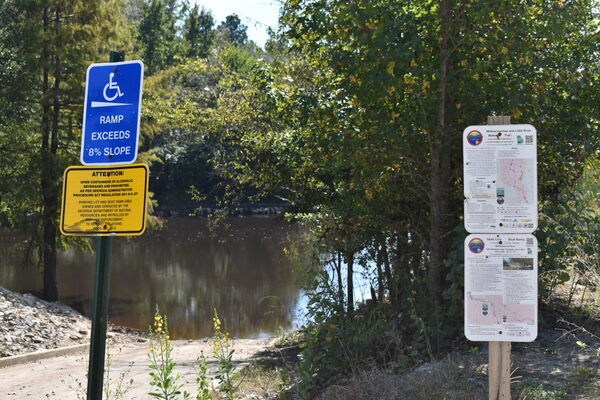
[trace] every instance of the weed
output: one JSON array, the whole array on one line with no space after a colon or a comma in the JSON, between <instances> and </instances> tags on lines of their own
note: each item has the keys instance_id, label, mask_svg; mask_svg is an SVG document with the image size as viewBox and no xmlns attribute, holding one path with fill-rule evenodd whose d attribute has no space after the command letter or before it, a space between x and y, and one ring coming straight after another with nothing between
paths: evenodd
<instances>
[{"instance_id":1,"label":"weed","mask_svg":"<svg viewBox=\"0 0 600 400\"><path fill-rule=\"evenodd\" d=\"M104 375L103 398L106 400L121 400L125 399L125 395L133 388L133 379L128 379L128 372L125 371L120 373L116 383L111 380L112 357L107 346L106 361ZM74 392L78 400L87 400L87 386L80 380L75 378L72 383L68 383L63 379L61 383L66 384L69 389ZM133 366L135 362L130 362L129 367ZM119 347L118 352L122 351Z\"/></svg>"},{"instance_id":2,"label":"weed","mask_svg":"<svg viewBox=\"0 0 600 400\"><path fill-rule=\"evenodd\" d=\"M341 313L330 316L308 328L305 337L306 341L299 344L302 350L302 361L299 367L301 383L299 389L302 396L308 396L313 390L338 378L341 373L346 374L363 365L384 365L390 362L399 361L397 366L405 367L414 361L414 356L405 353L406 349L401 342L402 335L398 332L395 322L381 310L377 310L364 314L356 314L353 318Z\"/></svg>"},{"instance_id":3,"label":"weed","mask_svg":"<svg viewBox=\"0 0 600 400\"><path fill-rule=\"evenodd\" d=\"M594 368L586 366L579 366L573 370L569 378L570 386L577 388L585 395L594 396L593 398L599 398L596 396L600 395L600 375L597 368Z\"/></svg>"},{"instance_id":4,"label":"weed","mask_svg":"<svg viewBox=\"0 0 600 400\"><path fill-rule=\"evenodd\" d=\"M148 355L152 371L150 374L152 380L150 384L153 388L152 392L147 393L152 397L163 400L174 400L180 398L182 386L180 375L174 373L173 369L176 365L172 357L172 353L173 347L170 340L167 319L160 314L157 306L153 325L150 329L150 347ZM184 399L190 398L187 392L182 395Z\"/></svg>"},{"instance_id":5,"label":"weed","mask_svg":"<svg viewBox=\"0 0 600 400\"><path fill-rule=\"evenodd\" d=\"M273 344L276 347L284 347L297 345L305 340L304 333L301 331L286 331L281 329L279 333L277 338Z\"/></svg>"},{"instance_id":6,"label":"weed","mask_svg":"<svg viewBox=\"0 0 600 400\"><path fill-rule=\"evenodd\" d=\"M117 400L124 399L126 394L132 389L133 383L133 379L127 379L127 372L121 372L116 382L112 382L110 378L111 374L111 368L113 362L110 353L107 353L107 356L105 372L105 384L103 388L104 396L104 400ZM130 362L128 367L132 367L134 363Z\"/></svg>"},{"instance_id":7,"label":"weed","mask_svg":"<svg viewBox=\"0 0 600 400\"><path fill-rule=\"evenodd\" d=\"M267 362L263 360L252 363L244 369L244 379L240 386L240 392L247 396L254 396L261 399L280 399L284 398L288 399L290 394L293 393L293 383L295 370L290 366L283 364L273 365L273 361Z\"/></svg>"},{"instance_id":8,"label":"weed","mask_svg":"<svg viewBox=\"0 0 600 400\"><path fill-rule=\"evenodd\" d=\"M232 339L226 329L222 328L222 323L216 310L214 310L213 327L215 332L212 340L213 354L216 359L218 364L217 373L217 379L219 382L219 386L218 391L224 394L226 399L233 399L236 392L239 386L234 384L234 379L233 374L234 368L232 359L234 352Z\"/></svg>"},{"instance_id":9,"label":"weed","mask_svg":"<svg viewBox=\"0 0 600 400\"><path fill-rule=\"evenodd\" d=\"M213 322L215 333L212 339L212 346L213 354L217 361L217 379L219 383L218 392L214 390L209 379L208 363L203 352L198 356L198 369L196 375L196 394L193 398L189 392L183 390L182 377L174 372L176 364L172 356L173 347L171 343L166 316L162 316L157 308L154 319L153 325L150 330L150 347L148 356L150 363L153 390L149 395L162 400L219 400L224 399L233 400L239 386L234 382L242 380L234 374L233 356L234 352L232 339L229 334L223 327L216 310L214 315Z\"/></svg>"},{"instance_id":10,"label":"weed","mask_svg":"<svg viewBox=\"0 0 600 400\"><path fill-rule=\"evenodd\" d=\"M402 399L427 400L434 399L457 400L479 400L485 397L482 387L476 383L481 375L474 364L456 359L448 358L442 361L427 364L426 367L401 374L388 368L381 368L377 366L357 370L347 377L328 387L321 396L325 400Z\"/></svg>"},{"instance_id":11,"label":"weed","mask_svg":"<svg viewBox=\"0 0 600 400\"><path fill-rule=\"evenodd\" d=\"M210 383L208 377L208 364L205 357L202 351L198 358L198 365L199 365L196 377L197 390L197 394L195 400L210 400L214 397L210 394L213 392L210 387Z\"/></svg>"},{"instance_id":12,"label":"weed","mask_svg":"<svg viewBox=\"0 0 600 400\"><path fill-rule=\"evenodd\" d=\"M590 380L594 378L598 375L597 369L585 366L581 366L574 369L572 373L571 378L577 383L585 383Z\"/></svg>"},{"instance_id":13,"label":"weed","mask_svg":"<svg viewBox=\"0 0 600 400\"><path fill-rule=\"evenodd\" d=\"M518 399L521 400L551 400L558 399L566 397L567 393L561 390L555 390L552 388L548 388L545 383L540 383L539 381L531 379L525 379L519 386L523 388Z\"/></svg>"}]
</instances>

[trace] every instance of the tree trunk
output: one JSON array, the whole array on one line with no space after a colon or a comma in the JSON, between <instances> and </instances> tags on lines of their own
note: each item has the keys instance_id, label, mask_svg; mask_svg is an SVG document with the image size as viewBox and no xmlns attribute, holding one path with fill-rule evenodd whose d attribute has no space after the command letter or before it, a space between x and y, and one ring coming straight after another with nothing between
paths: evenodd
<instances>
[{"instance_id":1,"label":"tree trunk","mask_svg":"<svg viewBox=\"0 0 600 400\"><path fill-rule=\"evenodd\" d=\"M354 310L354 289L353 282L354 252L350 251L346 253L347 271L347 310L349 314L352 314Z\"/></svg>"},{"instance_id":2,"label":"tree trunk","mask_svg":"<svg viewBox=\"0 0 600 400\"><path fill-rule=\"evenodd\" d=\"M431 161L430 180L430 208L429 263L428 279L430 297L432 304L433 311L437 310L437 306L441 300L441 282L443 263L445 255L445 237L448 202L448 176L449 158L447 152L443 147L444 139L446 135L446 100L449 57L448 52L449 30L449 11L448 0L442 0L440 8L441 25L440 40L440 74L438 92L437 126L432 135L430 146Z\"/></svg>"},{"instance_id":3,"label":"tree trunk","mask_svg":"<svg viewBox=\"0 0 600 400\"><path fill-rule=\"evenodd\" d=\"M341 311L344 307L344 294L343 289L342 266L342 259L341 252L337 252L337 260L334 260L336 271L337 280L338 300Z\"/></svg>"},{"instance_id":4,"label":"tree trunk","mask_svg":"<svg viewBox=\"0 0 600 400\"><path fill-rule=\"evenodd\" d=\"M385 291L384 280L382 264L383 264L383 259L381 250L378 248L376 248L376 260L377 274L378 296L379 300L383 302Z\"/></svg>"},{"instance_id":5,"label":"tree trunk","mask_svg":"<svg viewBox=\"0 0 600 400\"><path fill-rule=\"evenodd\" d=\"M384 240L382 244L381 251L381 255L384 269L383 270L384 275L386 279L390 302L393 307L398 305L397 289L393 277L390 264L386 241Z\"/></svg>"},{"instance_id":6,"label":"tree trunk","mask_svg":"<svg viewBox=\"0 0 600 400\"><path fill-rule=\"evenodd\" d=\"M41 158L41 187L43 208L42 215L42 259L44 271L43 281L44 285L43 298L48 301L58 301L58 290L56 274L57 261L56 246L57 227L56 222L58 214L58 183L56 157L58 146L58 127L60 108L59 90L61 82L60 69L60 59L54 48L54 85L51 90L49 86L50 72L50 43L46 39L42 53L44 58L42 92L42 135ZM43 23L44 33L48 38L50 25L48 8L46 6L43 11ZM57 31L60 19L60 11L57 7L55 14L55 26ZM53 100L52 107L49 101Z\"/></svg>"}]
</instances>

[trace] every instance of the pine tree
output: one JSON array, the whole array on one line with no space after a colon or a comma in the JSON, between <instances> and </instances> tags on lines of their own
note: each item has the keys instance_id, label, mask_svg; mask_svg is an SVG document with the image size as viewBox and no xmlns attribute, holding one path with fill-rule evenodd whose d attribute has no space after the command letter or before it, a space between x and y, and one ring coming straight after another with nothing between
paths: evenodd
<instances>
[{"instance_id":1,"label":"pine tree","mask_svg":"<svg viewBox=\"0 0 600 400\"><path fill-rule=\"evenodd\" d=\"M164 68L174 63L175 56L181 52L181 41L178 36L177 27L177 21L179 17L180 7L176 0L150 0L143 6L143 16L138 29L138 38L142 45L143 59L146 66L146 72L151 75Z\"/></svg>"},{"instance_id":2,"label":"pine tree","mask_svg":"<svg viewBox=\"0 0 600 400\"><path fill-rule=\"evenodd\" d=\"M248 40L247 31L247 26L243 25L238 15L236 13L231 15L227 16L225 20L221 22L218 29L224 35L226 40L232 43L232 44L240 46L245 44Z\"/></svg>"},{"instance_id":3,"label":"pine tree","mask_svg":"<svg viewBox=\"0 0 600 400\"><path fill-rule=\"evenodd\" d=\"M213 43L215 36L215 32L213 28L214 24L214 19L210 11L205 10L204 8L200 9L197 5L195 5L188 16L185 23L184 30L184 37L187 47L187 55L190 57L195 57L206 58Z\"/></svg>"},{"instance_id":4,"label":"pine tree","mask_svg":"<svg viewBox=\"0 0 600 400\"><path fill-rule=\"evenodd\" d=\"M35 204L40 199L34 210L28 210L30 214L39 215L33 236L40 253L39 259L44 269L44 299L51 301L58 300L58 287L56 278L60 179L64 167L78 158L83 100L82 96L86 69L90 62L104 60L109 49L124 46L127 41L121 11L122 2L118 0L37 0L19 1L14 0L10 3L15 9L17 24L14 28L21 40L14 48L16 59L20 60L23 76L27 81L27 86L23 86L21 95L27 97L28 103L20 106L21 113L30 112L27 120L19 128L20 141L38 144L26 156L28 165L33 165L31 179L37 179L38 187L31 187L25 184L19 186L28 193L28 201ZM13 135L18 125L14 119L11 127L0 129L0 136Z\"/></svg>"}]
</instances>

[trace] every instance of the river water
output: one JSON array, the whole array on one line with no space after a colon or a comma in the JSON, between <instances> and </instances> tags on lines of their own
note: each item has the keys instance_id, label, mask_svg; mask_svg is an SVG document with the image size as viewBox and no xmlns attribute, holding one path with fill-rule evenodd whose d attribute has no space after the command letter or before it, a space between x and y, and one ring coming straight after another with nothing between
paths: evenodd
<instances>
[{"instance_id":1,"label":"river water","mask_svg":"<svg viewBox=\"0 0 600 400\"><path fill-rule=\"evenodd\" d=\"M198 338L212 335L212 312L217 311L231 334L237 337L252 338L274 334L294 328L301 314L304 302L297 277L283 251L289 237L297 233L296 227L274 218L251 217L229 219L230 229L215 236L210 234L206 219L170 218L164 229L135 238L114 238L110 290L109 318L112 323L144 330L148 329L156 306L167 315L173 338ZM60 252L58 259L58 276L60 300L88 316L91 316L95 255L75 249ZM23 237L10 231L0 231L0 285L14 291L40 294L42 290L42 273L37 267L23 263Z\"/></svg>"}]
</instances>

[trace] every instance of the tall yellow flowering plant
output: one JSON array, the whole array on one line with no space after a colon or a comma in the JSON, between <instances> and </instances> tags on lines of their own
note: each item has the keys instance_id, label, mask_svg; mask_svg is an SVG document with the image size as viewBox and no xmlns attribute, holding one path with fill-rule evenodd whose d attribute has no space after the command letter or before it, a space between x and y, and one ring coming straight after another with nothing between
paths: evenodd
<instances>
[{"instance_id":1,"label":"tall yellow flowering plant","mask_svg":"<svg viewBox=\"0 0 600 400\"><path fill-rule=\"evenodd\" d=\"M233 344L233 340L227 331L222 327L222 323L215 308L214 313L213 322L214 334L212 342L213 352L213 356L218 360L217 378L219 382L219 392L224 394L226 399L230 400L234 400L234 395L238 388L238 385L234 385L233 373L234 369L232 358L234 353Z\"/></svg>"},{"instance_id":2,"label":"tall yellow flowering plant","mask_svg":"<svg viewBox=\"0 0 600 400\"><path fill-rule=\"evenodd\" d=\"M170 339L167 320L166 316L162 317L157 306L152 327L150 327L150 347L148 355L151 370L150 375L152 378L151 385L153 390L148 393L152 397L163 400L175 400L182 394L180 389L184 386L180 382L182 377L172 371L176 365L172 357L172 353L173 347ZM186 391L183 395L184 400L190 397Z\"/></svg>"}]
</instances>

